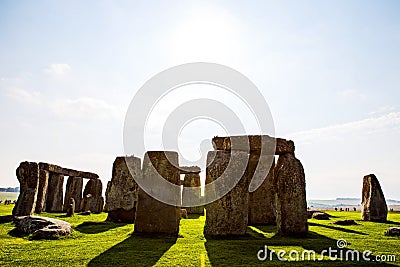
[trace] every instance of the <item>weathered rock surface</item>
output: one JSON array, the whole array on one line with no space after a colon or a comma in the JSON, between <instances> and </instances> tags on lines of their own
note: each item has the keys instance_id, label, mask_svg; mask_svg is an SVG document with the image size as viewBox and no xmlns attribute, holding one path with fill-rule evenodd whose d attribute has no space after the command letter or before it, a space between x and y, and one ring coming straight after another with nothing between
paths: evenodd
<instances>
[{"instance_id":1,"label":"weathered rock surface","mask_svg":"<svg viewBox=\"0 0 400 267\"><path fill-rule=\"evenodd\" d=\"M72 198L74 199L75 209L76 212L80 212L82 198L83 182L83 178L79 177L69 177L67 181L65 196L64 201L64 211L67 211L69 207L71 197Z\"/></svg>"},{"instance_id":2,"label":"weathered rock surface","mask_svg":"<svg viewBox=\"0 0 400 267\"><path fill-rule=\"evenodd\" d=\"M249 225L276 225L276 219L274 207L274 191L273 184L274 168L275 164L273 160L272 166L271 166L269 171L265 170L268 175L260 186L254 191L249 193ZM250 155L250 164L255 165L251 168L255 169L259 161L263 164L265 161L265 165L269 165L270 160L267 156L260 159L257 155ZM261 165L261 167L268 168L268 166Z\"/></svg>"},{"instance_id":3,"label":"weathered rock surface","mask_svg":"<svg viewBox=\"0 0 400 267\"><path fill-rule=\"evenodd\" d=\"M275 168L274 181L276 213L276 218L278 229L278 233L286 235L305 235L308 231L306 194L305 187L305 176L303 167L300 161L291 154L286 154L284 155L280 155Z\"/></svg>"},{"instance_id":4,"label":"weathered rock surface","mask_svg":"<svg viewBox=\"0 0 400 267\"><path fill-rule=\"evenodd\" d=\"M400 227L390 227L392 228L388 228L385 234L385 235L390 236L400 236Z\"/></svg>"},{"instance_id":5,"label":"weathered rock surface","mask_svg":"<svg viewBox=\"0 0 400 267\"><path fill-rule=\"evenodd\" d=\"M74 198L70 198L68 203L67 206L67 210L66 210L68 218L69 217L74 216L75 212L75 202Z\"/></svg>"},{"instance_id":6,"label":"weathered rock surface","mask_svg":"<svg viewBox=\"0 0 400 267\"><path fill-rule=\"evenodd\" d=\"M188 217L188 213L186 209L181 209L181 218L187 219Z\"/></svg>"},{"instance_id":7,"label":"weathered rock surface","mask_svg":"<svg viewBox=\"0 0 400 267\"><path fill-rule=\"evenodd\" d=\"M40 162L38 167L42 170L45 170L53 173L65 175L63 176L69 176L80 177L88 179L98 179L99 177L97 174L89 172L79 171L71 169L65 168L52 164Z\"/></svg>"},{"instance_id":8,"label":"weathered rock surface","mask_svg":"<svg viewBox=\"0 0 400 267\"><path fill-rule=\"evenodd\" d=\"M56 239L60 237L60 236L64 236L69 235L72 231L71 224L64 221L59 220L45 217L33 216L24 216L22 217L16 217L14 221L15 221L16 227L18 231L28 234L32 234L32 237L36 239Z\"/></svg>"},{"instance_id":9,"label":"weathered rock surface","mask_svg":"<svg viewBox=\"0 0 400 267\"><path fill-rule=\"evenodd\" d=\"M81 211L83 212L87 212L91 213L90 207L91 209L92 205L91 206L92 195L90 194L86 194L88 195L84 195L81 203Z\"/></svg>"},{"instance_id":10,"label":"weathered rock surface","mask_svg":"<svg viewBox=\"0 0 400 267\"><path fill-rule=\"evenodd\" d=\"M97 179L90 179L86 185L85 190L84 188L83 196L84 198L81 210L84 211L90 211L93 213L100 213L103 211L104 205L104 199L102 196L102 184L101 180Z\"/></svg>"},{"instance_id":11,"label":"weathered rock surface","mask_svg":"<svg viewBox=\"0 0 400 267\"><path fill-rule=\"evenodd\" d=\"M200 177L199 172L200 174L200 168L196 166L192 166L194 167L187 167L185 168L188 172L185 174L183 183L182 200L182 206L186 208L187 214L203 214L204 212L204 206L186 207L185 203L190 203L194 201L200 203L202 198L201 193L201 184ZM194 194L191 196L197 199L190 199L189 201L190 192L192 192ZM198 191L191 191L189 192L188 190L194 190L194 188L198 188Z\"/></svg>"},{"instance_id":12,"label":"weathered rock surface","mask_svg":"<svg viewBox=\"0 0 400 267\"><path fill-rule=\"evenodd\" d=\"M246 152L238 151L209 151L207 157L206 179L208 183L220 182L214 189L219 190L231 187L227 185L237 180L237 184L225 195L210 204L206 205L206 224L204 230L205 235L221 236L230 235L245 235L248 223L248 212L249 190L249 185L253 174L247 169L248 155Z\"/></svg>"},{"instance_id":13,"label":"weathered rock surface","mask_svg":"<svg viewBox=\"0 0 400 267\"><path fill-rule=\"evenodd\" d=\"M32 215L34 213L36 205L37 197L39 182L39 171L38 164L34 162L22 162L17 169L16 172L17 177L20 183L20 193L16 204L13 210L13 215L18 216Z\"/></svg>"},{"instance_id":14,"label":"weathered rock surface","mask_svg":"<svg viewBox=\"0 0 400 267\"><path fill-rule=\"evenodd\" d=\"M328 214L327 214L323 212L314 212L312 215L312 219L323 220L328 220L330 219Z\"/></svg>"},{"instance_id":15,"label":"weathered rock surface","mask_svg":"<svg viewBox=\"0 0 400 267\"><path fill-rule=\"evenodd\" d=\"M155 233L178 234L179 230L180 215L180 208L178 204L181 200L180 189L178 186L176 191L166 191L166 188L162 187L160 188L154 186L150 188L151 194L159 195L159 194L171 200L172 203L177 203L177 206L168 205L157 200L148 194L141 188L139 189L134 231L140 233ZM150 151L145 154L143 162L143 175L142 179L144 183L147 181L152 185L155 179L162 178L171 183L177 185L180 179L180 170L175 166L179 166L178 159L178 153L169 151Z\"/></svg>"},{"instance_id":16,"label":"weathered rock surface","mask_svg":"<svg viewBox=\"0 0 400 267\"><path fill-rule=\"evenodd\" d=\"M367 221L385 222L387 220L387 216L388 210L385 198L377 177L373 174L370 174L363 177L362 201L362 220Z\"/></svg>"},{"instance_id":17,"label":"weathered rock surface","mask_svg":"<svg viewBox=\"0 0 400 267\"><path fill-rule=\"evenodd\" d=\"M49 212L62 212L63 210L63 190L64 176L61 174L54 173L50 173L48 185L47 195L46 202L46 211Z\"/></svg>"},{"instance_id":18,"label":"weathered rock surface","mask_svg":"<svg viewBox=\"0 0 400 267\"><path fill-rule=\"evenodd\" d=\"M129 157L117 157L114 162L111 181L108 183L106 193L106 204L108 215L107 220L111 221L133 223L135 219L135 215L138 196L138 185L133 177L140 178L142 174L141 171L141 159L136 157L131 156Z\"/></svg>"},{"instance_id":19,"label":"weathered rock surface","mask_svg":"<svg viewBox=\"0 0 400 267\"><path fill-rule=\"evenodd\" d=\"M332 222L332 224L346 226L353 225L357 225L357 223L353 220L337 220L339 221Z\"/></svg>"},{"instance_id":20,"label":"weathered rock surface","mask_svg":"<svg viewBox=\"0 0 400 267\"><path fill-rule=\"evenodd\" d=\"M46 203L47 192L48 188L49 174L47 171L39 169L39 182L37 198L35 210L35 213L39 214L40 213L43 211L45 211Z\"/></svg>"},{"instance_id":21,"label":"weathered rock surface","mask_svg":"<svg viewBox=\"0 0 400 267\"><path fill-rule=\"evenodd\" d=\"M266 152L272 152L268 154L282 155L289 153L294 155L295 147L293 141L284 139L271 137L267 135L248 135L243 136L219 137L215 137L212 139L212 143L215 150L227 150L225 151L234 150L239 150L251 152L253 153L258 152L263 148L267 147ZM250 144L250 151L247 149ZM272 147L275 146L275 149Z\"/></svg>"}]
</instances>

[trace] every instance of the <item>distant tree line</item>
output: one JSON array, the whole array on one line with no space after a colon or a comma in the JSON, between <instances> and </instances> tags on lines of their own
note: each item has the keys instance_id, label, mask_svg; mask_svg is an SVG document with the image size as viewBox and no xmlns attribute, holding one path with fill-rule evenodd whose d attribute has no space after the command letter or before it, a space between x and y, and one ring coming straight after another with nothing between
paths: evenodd
<instances>
[{"instance_id":1,"label":"distant tree line","mask_svg":"<svg viewBox=\"0 0 400 267\"><path fill-rule=\"evenodd\" d=\"M20 187L14 187L16 188L8 187L6 188L0 188L0 192L20 192Z\"/></svg>"}]
</instances>

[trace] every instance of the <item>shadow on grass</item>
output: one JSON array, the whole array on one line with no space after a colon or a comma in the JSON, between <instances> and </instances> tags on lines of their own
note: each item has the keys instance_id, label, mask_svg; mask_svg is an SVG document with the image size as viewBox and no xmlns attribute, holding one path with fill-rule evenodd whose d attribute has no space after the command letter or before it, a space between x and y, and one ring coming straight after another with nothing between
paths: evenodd
<instances>
[{"instance_id":1,"label":"shadow on grass","mask_svg":"<svg viewBox=\"0 0 400 267\"><path fill-rule=\"evenodd\" d=\"M390 221L389 220L385 222L376 222L374 223L384 224L393 225L400 226L400 222Z\"/></svg>"},{"instance_id":2,"label":"shadow on grass","mask_svg":"<svg viewBox=\"0 0 400 267\"><path fill-rule=\"evenodd\" d=\"M204 215L199 214L188 214L188 218L186 219L196 219L201 218L199 217Z\"/></svg>"},{"instance_id":3,"label":"shadow on grass","mask_svg":"<svg viewBox=\"0 0 400 267\"><path fill-rule=\"evenodd\" d=\"M176 243L177 237L169 235L160 235L138 234L133 234L123 241L104 252L89 262L88 266L151 266L155 264L169 248Z\"/></svg>"},{"instance_id":4,"label":"shadow on grass","mask_svg":"<svg viewBox=\"0 0 400 267\"><path fill-rule=\"evenodd\" d=\"M16 230L18 229L16 228L13 229L8 232L8 236L9 235L13 237L16 237L21 238L29 236L29 234Z\"/></svg>"},{"instance_id":5,"label":"shadow on grass","mask_svg":"<svg viewBox=\"0 0 400 267\"><path fill-rule=\"evenodd\" d=\"M286 237L275 235L270 238L264 237L272 234L271 232L262 234L262 228L266 228L271 231L273 227L264 227L256 228L260 232L248 228L248 233L247 238L233 238L227 239L211 237L206 236L206 241L205 245L210 262L212 266L235 266L239 265L248 266L263 264L275 266L305 266L370 266L376 263L380 266L395 266L385 263L380 263L374 262L374 255L370 256L371 261L364 261L362 257L362 252L360 252L360 261L356 261L357 257L353 258L353 251L345 248L338 249L336 240L310 231L306 238ZM335 255L333 250L331 255L333 256L346 257L346 252L350 261L340 260L332 261L328 259L323 259L323 261L318 261L321 255L315 255L316 261L313 260L313 255L308 261L308 254L305 254L305 261L302 261L302 250L313 251L319 254L326 250L330 248L337 251ZM299 262L294 261L288 262L280 261L277 256L280 249L284 249L286 252L285 256L288 256L293 247L300 247L299 256ZM257 256L265 257L263 261L259 260ZM326 257L329 254L325 253Z\"/></svg>"},{"instance_id":6,"label":"shadow on grass","mask_svg":"<svg viewBox=\"0 0 400 267\"><path fill-rule=\"evenodd\" d=\"M368 235L368 234L361 232L345 228L341 227L334 226L321 224L310 222L309 223L310 226L315 226L327 228L333 230L341 231L344 232L353 234L364 235Z\"/></svg>"},{"instance_id":7,"label":"shadow on grass","mask_svg":"<svg viewBox=\"0 0 400 267\"><path fill-rule=\"evenodd\" d=\"M95 234L105 232L112 229L119 227L125 226L127 224L125 223L117 223L105 221L100 222L92 221L86 221L75 227L75 231L76 230L82 233L89 234Z\"/></svg>"}]
</instances>

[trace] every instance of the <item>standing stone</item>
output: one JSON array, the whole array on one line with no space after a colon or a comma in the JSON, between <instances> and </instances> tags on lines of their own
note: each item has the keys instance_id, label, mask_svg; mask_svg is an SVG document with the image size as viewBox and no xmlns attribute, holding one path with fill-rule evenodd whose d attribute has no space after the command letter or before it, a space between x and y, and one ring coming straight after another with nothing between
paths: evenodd
<instances>
[{"instance_id":1,"label":"standing stone","mask_svg":"<svg viewBox=\"0 0 400 267\"><path fill-rule=\"evenodd\" d=\"M385 198L377 177L373 174L364 176L363 180L362 199L362 220L367 221L385 222L387 219L388 210Z\"/></svg>"},{"instance_id":2,"label":"standing stone","mask_svg":"<svg viewBox=\"0 0 400 267\"><path fill-rule=\"evenodd\" d=\"M63 210L63 191L64 175L60 174L52 173L50 173L48 186L46 204L46 211L49 212L62 212Z\"/></svg>"},{"instance_id":3,"label":"standing stone","mask_svg":"<svg viewBox=\"0 0 400 267\"><path fill-rule=\"evenodd\" d=\"M67 210L66 210L68 218L69 217L74 216L75 212L75 203L76 203L74 199L74 198L70 197L72 198L69 198L69 202L64 205L65 206L67 206Z\"/></svg>"},{"instance_id":4,"label":"standing stone","mask_svg":"<svg viewBox=\"0 0 400 267\"><path fill-rule=\"evenodd\" d=\"M86 185L86 186L83 193L84 198L86 197L87 199L82 206L82 211L90 211L93 213L101 213L103 210L104 203L104 199L102 196L102 183L100 179L90 179ZM87 196L90 195L90 197Z\"/></svg>"},{"instance_id":5,"label":"standing stone","mask_svg":"<svg viewBox=\"0 0 400 267\"><path fill-rule=\"evenodd\" d=\"M75 210L76 212L80 212L81 203L82 197L83 182L83 178L70 176L67 181L64 204L64 212L65 210L66 212L69 207L70 199L73 198L74 200L75 206Z\"/></svg>"},{"instance_id":6,"label":"standing stone","mask_svg":"<svg viewBox=\"0 0 400 267\"><path fill-rule=\"evenodd\" d=\"M249 157L246 152L238 151L209 151L207 157L206 181L215 183L219 181L221 184L215 186L216 191L229 187L227 183L234 181L238 181L236 185L226 194L220 198L206 206L206 224L203 232L208 235L245 235L248 224L248 211L249 185L252 177L252 173L247 167ZM228 179L223 182L225 178Z\"/></svg>"},{"instance_id":7,"label":"standing stone","mask_svg":"<svg viewBox=\"0 0 400 267\"><path fill-rule=\"evenodd\" d=\"M111 180L108 184L106 192L106 204L108 215L107 220L111 221L133 223L135 219L135 215L138 195L138 186L134 178L141 178L141 159L133 156L128 157L117 157L114 161Z\"/></svg>"},{"instance_id":8,"label":"standing stone","mask_svg":"<svg viewBox=\"0 0 400 267\"><path fill-rule=\"evenodd\" d=\"M17 169L16 172L17 177L20 183L20 193L16 204L13 210L12 214L15 216L24 216L31 215L34 213L36 205L38 188L39 184L39 171L38 164L34 162L22 162Z\"/></svg>"},{"instance_id":9,"label":"standing stone","mask_svg":"<svg viewBox=\"0 0 400 267\"><path fill-rule=\"evenodd\" d=\"M48 187L49 176L49 172L42 170L39 169L39 184L37 198L35 212L36 213L38 214L44 211L45 211L46 204L46 200Z\"/></svg>"},{"instance_id":10,"label":"standing stone","mask_svg":"<svg viewBox=\"0 0 400 267\"><path fill-rule=\"evenodd\" d=\"M300 161L292 154L285 154L279 156L274 172L275 206L276 204L276 220L278 228L278 233L286 235L305 235L308 231L306 194L305 185L305 176L303 167Z\"/></svg>"},{"instance_id":11,"label":"standing stone","mask_svg":"<svg viewBox=\"0 0 400 267\"><path fill-rule=\"evenodd\" d=\"M91 204L92 196L91 194L86 194L88 195L84 195L81 203L81 211L84 213L91 213L91 210L90 210L92 206Z\"/></svg>"},{"instance_id":12,"label":"standing stone","mask_svg":"<svg viewBox=\"0 0 400 267\"><path fill-rule=\"evenodd\" d=\"M249 225L276 225L276 210L274 210L274 191L273 187L274 165L274 161L271 167L267 176L260 186L254 191L249 193ZM266 157L265 164L268 164L270 161ZM257 164L258 160L253 163ZM251 159L250 162L254 162Z\"/></svg>"},{"instance_id":13,"label":"standing stone","mask_svg":"<svg viewBox=\"0 0 400 267\"><path fill-rule=\"evenodd\" d=\"M152 195L161 195L177 205L172 205L166 204L157 200L148 194L141 188L139 188L138 199L135 222L134 231L140 233L155 233L178 234L179 230L180 216L180 207L179 207L181 199L180 191L180 187L176 186L176 190L166 191L167 188L162 186L157 186L152 182L159 178L163 178L168 182L177 185L180 179L180 172L177 166L179 166L178 159L178 153L169 151L150 151L145 154L143 162L143 174L142 181L148 185L153 185L149 190Z\"/></svg>"},{"instance_id":14,"label":"standing stone","mask_svg":"<svg viewBox=\"0 0 400 267\"><path fill-rule=\"evenodd\" d=\"M183 206L184 206L187 193L189 193L186 191L192 188L196 188L196 187L200 189L195 196L200 204L201 198L201 191L200 186L201 188L200 174L198 173L188 173L184 176L182 197L183 201ZM187 214L204 214L204 206L197 206L195 207L185 207ZM200 168L196 167L195 170L200 172Z\"/></svg>"}]
</instances>

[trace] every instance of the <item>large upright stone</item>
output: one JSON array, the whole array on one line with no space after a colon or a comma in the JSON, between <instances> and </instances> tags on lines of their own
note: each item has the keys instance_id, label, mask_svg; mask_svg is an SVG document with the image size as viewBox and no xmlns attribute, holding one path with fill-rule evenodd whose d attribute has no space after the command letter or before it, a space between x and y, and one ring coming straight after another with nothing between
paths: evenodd
<instances>
[{"instance_id":1,"label":"large upright stone","mask_svg":"<svg viewBox=\"0 0 400 267\"><path fill-rule=\"evenodd\" d=\"M305 182L305 176L303 167L300 161L291 154L287 154L283 155L280 155L274 170L274 177L275 201L276 209L276 220L278 228L278 233L286 235L304 235L308 232L307 213Z\"/></svg>"},{"instance_id":2,"label":"large upright stone","mask_svg":"<svg viewBox=\"0 0 400 267\"><path fill-rule=\"evenodd\" d=\"M135 215L138 195L138 186L134 178L140 178L142 174L141 171L141 159L133 156L128 157L117 157L113 163L112 178L110 182L108 182L106 193L106 204L108 215L107 220L111 221L133 223L135 219Z\"/></svg>"},{"instance_id":3,"label":"large upright stone","mask_svg":"<svg viewBox=\"0 0 400 267\"><path fill-rule=\"evenodd\" d=\"M63 191L64 175L60 174L52 173L50 173L48 186L46 204L46 211L49 212L62 212L63 210Z\"/></svg>"},{"instance_id":4,"label":"large upright stone","mask_svg":"<svg viewBox=\"0 0 400 267\"><path fill-rule=\"evenodd\" d=\"M363 180L362 199L362 220L367 221L385 222L387 220L387 216L388 210L385 198L379 182L377 178L374 174L364 176Z\"/></svg>"},{"instance_id":5,"label":"large upright stone","mask_svg":"<svg viewBox=\"0 0 400 267\"><path fill-rule=\"evenodd\" d=\"M169 151L150 151L145 154L143 162L143 175L142 180L149 185L149 195L141 188L139 188L138 199L135 222L134 231L140 233L155 233L178 234L179 230L180 216L180 210L179 203L181 199L180 192L180 187L175 187L179 190L167 190L167 188L159 183L155 183L151 182L163 178L168 182L177 185L180 179L180 172L177 166L179 166L178 157L178 153ZM170 205L159 201L151 196L161 196L169 200L177 205Z\"/></svg>"},{"instance_id":6,"label":"large upright stone","mask_svg":"<svg viewBox=\"0 0 400 267\"><path fill-rule=\"evenodd\" d=\"M208 184L218 182L222 182L214 189L219 190L225 188L229 188L232 181L237 181L237 184L226 194L220 198L206 206L206 224L203 232L208 235L245 235L248 223L248 211L249 185L252 177L252 173L247 167L249 157L246 152L238 151L209 151L207 157L206 180Z\"/></svg>"},{"instance_id":7,"label":"large upright stone","mask_svg":"<svg viewBox=\"0 0 400 267\"><path fill-rule=\"evenodd\" d=\"M200 173L200 168L196 166L191 166L193 167L186 167L185 169L187 172L184 177L183 185L182 198L182 204L185 208L187 212L187 214L203 214L204 212L204 207L203 205L199 206L185 207L185 201L189 193L188 190L190 190L193 188L199 188L198 192L194 192L194 197L199 204L202 198L201 193L201 183L200 176L199 171Z\"/></svg>"},{"instance_id":8,"label":"large upright stone","mask_svg":"<svg viewBox=\"0 0 400 267\"><path fill-rule=\"evenodd\" d=\"M90 179L87 183L85 188L83 194L84 199L91 199L88 201L83 201L81 205L82 206L81 210L84 211L90 211L93 213L100 213L103 211L104 205L104 199L102 196L102 184L101 180L97 179Z\"/></svg>"},{"instance_id":9,"label":"large upright stone","mask_svg":"<svg viewBox=\"0 0 400 267\"><path fill-rule=\"evenodd\" d=\"M71 197L72 198L74 199L75 208L74 211L76 212L80 212L81 203L82 199L83 182L83 178L79 177L70 176L67 181L65 196L64 201L64 211L67 211L69 207Z\"/></svg>"},{"instance_id":10,"label":"large upright stone","mask_svg":"<svg viewBox=\"0 0 400 267\"><path fill-rule=\"evenodd\" d=\"M20 183L20 193L17 201L12 213L15 216L22 216L31 215L34 213L36 205L37 195L39 183L39 171L38 164L34 162L22 162L17 169L16 172L17 177Z\"/></svg>"},{"instance_id":11,"label":"large upright stone","mask_svg":"<svg viewBox=\"0 0 400 267\"><path fill-rule=\"evenodd\" d=\"M39 184L37 198L35 212L36 213L38 214L45 210L46 205L46 201L48 186L49 176L49 172L42 170L39 169Z\"/></svg>"},{"instance_id":12,"label":"large upright stone","mask_svg":"<svg viewBox=\"0 0 400 267\"><path fill-rule=\"evenodd\" d=\"M249 193L249 225L276 225L276 215L275 217L276 210L274 210L274 190L273 186L274 166L274 161L271 167L267 176L260 186L254 191ZM270 160L267 158L263 159L263 157L260 161L268 166L264 166L268 169ZM258 162L256 160L255 164Z\"/></svg>"}]
</instances>

